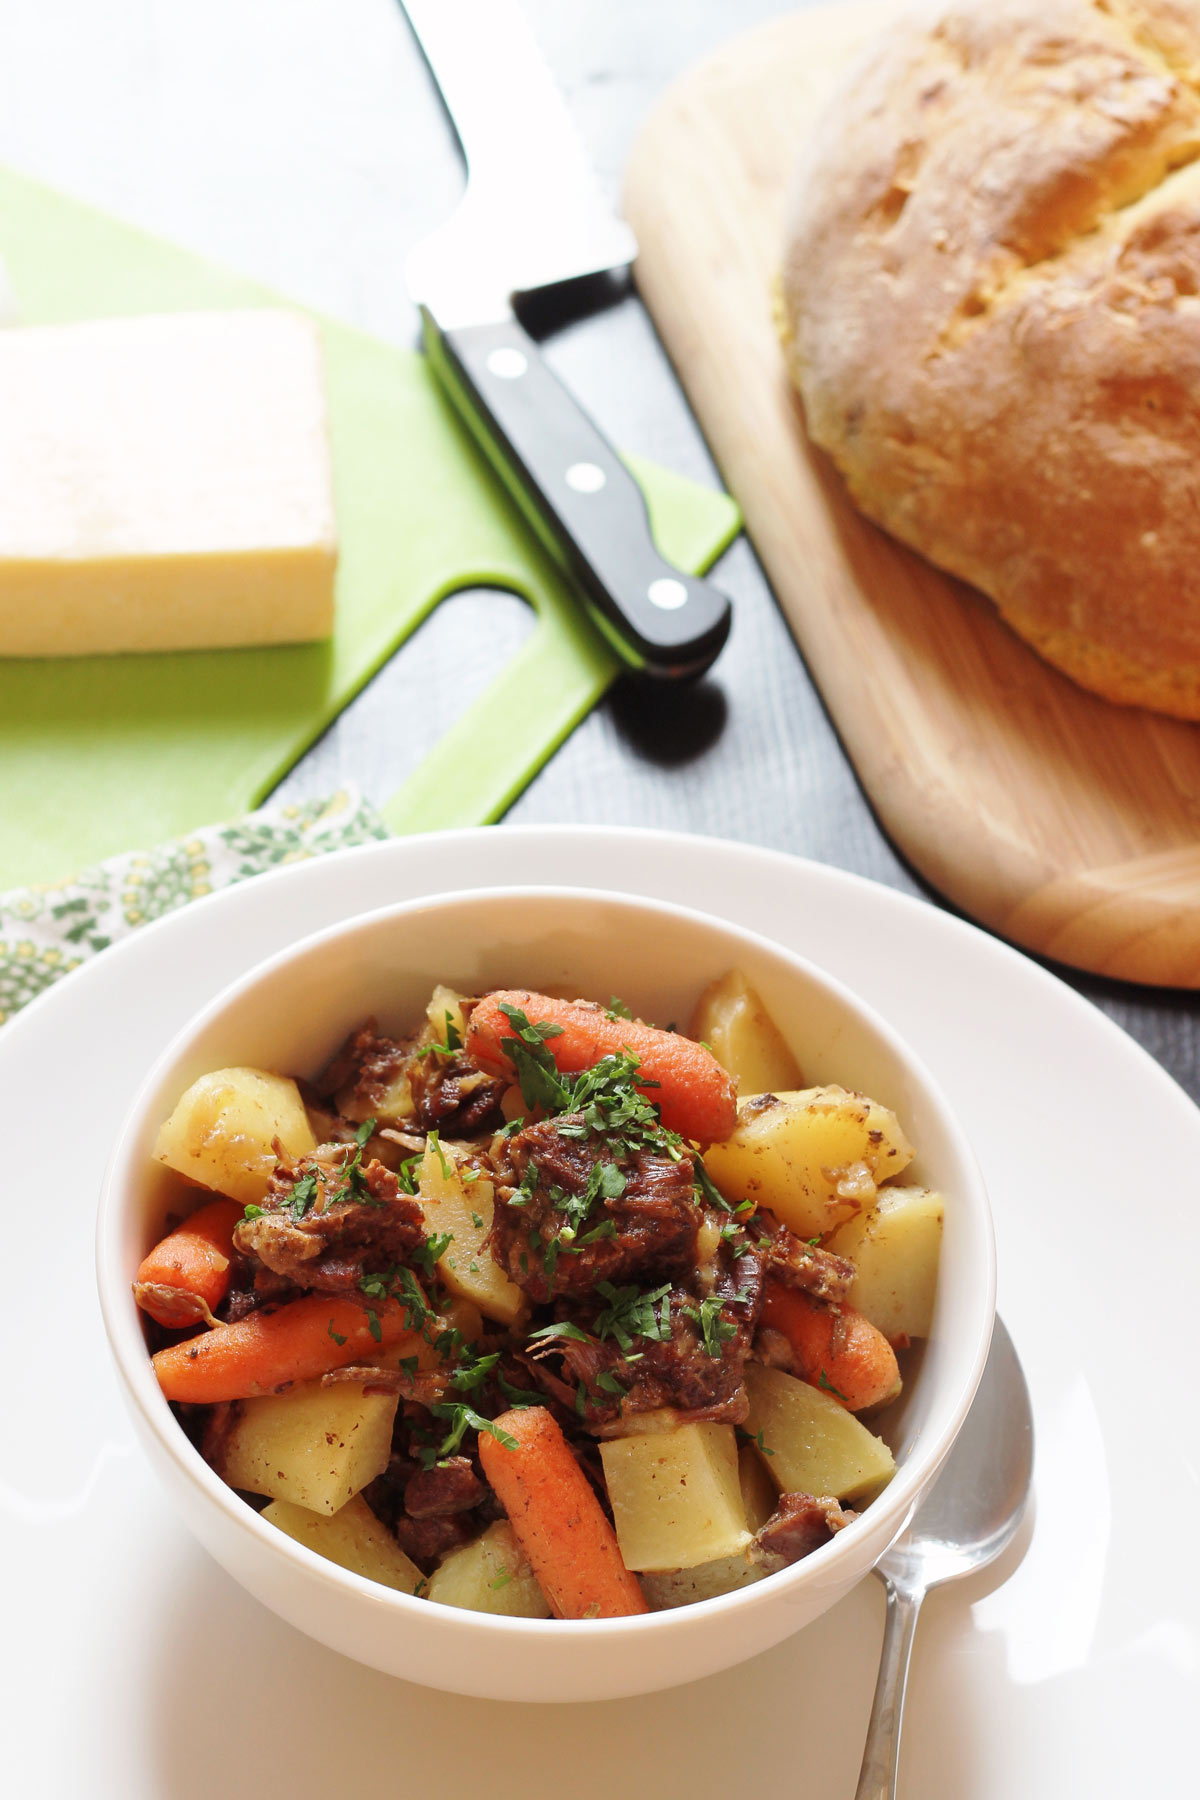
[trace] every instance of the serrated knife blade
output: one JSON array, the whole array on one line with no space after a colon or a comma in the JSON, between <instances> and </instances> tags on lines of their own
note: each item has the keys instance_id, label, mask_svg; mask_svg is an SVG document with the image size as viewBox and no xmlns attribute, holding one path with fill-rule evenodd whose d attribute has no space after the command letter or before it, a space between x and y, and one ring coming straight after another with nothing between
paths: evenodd
<instances>
[{"instance_id":1,"label":"serrated knife blade","mask_svg":"<svg viewBox=\"0 0 1200 1800\"><path fill-rule=\"evenodd\" d=\"M468 190L457 212L410 256L407 273L413 297L434 307L443 326L477 322L509 312L513 294L629 266L638 252L634 233L605 203L569 114L523 16L508 0L404 0L404 7L454 123L468 167Z\"/></svg>"},{"instance_id":2,"label":"serrated knife blade","mask_svg":"<svg viewBox=\"0 0 1200 1800\"><path fill-rule=\"evenodd\" d=\"M512 0L401 0L463 145L468 171L467 191L455 214L410 254L406 271L432 366L542 539L575 580L595 622L628 665L653 675L694 676L710 665L729 636L730 602L710 584L667 563L654 545L641 491L596 426L549 369L513 311L514 298L548 286L624 268L637 256L635 235L604 202L570 117L526 21Z\"/></svg>"}]
</instances>

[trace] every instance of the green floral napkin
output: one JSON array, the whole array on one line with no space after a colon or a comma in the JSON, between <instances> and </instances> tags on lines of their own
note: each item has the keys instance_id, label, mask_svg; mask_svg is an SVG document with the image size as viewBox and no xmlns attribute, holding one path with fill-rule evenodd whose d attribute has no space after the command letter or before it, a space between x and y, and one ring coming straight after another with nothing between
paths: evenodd
<instances>
[{"instance_id":1,"label":"green floral napkin","mask_svg":"<svg viewBox=\"0 0 1200 1800\"><path fill-rule=\"evenodd\" d=\"M60 884L19 889L0 895L0 1025L63 976L139 927L201 896L277 867L389 836L381 819L357 790L347 787L329 798L295 804L267 806L231 824L209 827L170 841L151 851L114 856Z\"/></svg>"}]
</instances>

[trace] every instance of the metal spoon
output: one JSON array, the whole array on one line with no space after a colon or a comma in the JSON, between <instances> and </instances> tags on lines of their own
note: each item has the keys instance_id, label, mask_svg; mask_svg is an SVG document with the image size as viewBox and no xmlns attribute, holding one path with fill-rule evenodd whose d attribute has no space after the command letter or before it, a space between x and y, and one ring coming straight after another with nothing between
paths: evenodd
<instances>
[{"instance_id":1,"label":"metal spoon","mask_svg":"<svg viewBox=\"0 0 1200 1800\"><path fill-rule=\"evenodd\" d=\"M937 1480L918 1506L908 1530L875 1566L887 1592L887 1611L881 1661L855 1800L895 1800L902 1711L911 1652L920 1605L930 1588L977 1571L1001 1554L1011 1541L1022 1518L1030 1485L1033 1459L1033 1426L1028 1391L1017 1355L1003 1323L997 1317L987 1363L968 1417Z\"/></svg>"}]
</instances>

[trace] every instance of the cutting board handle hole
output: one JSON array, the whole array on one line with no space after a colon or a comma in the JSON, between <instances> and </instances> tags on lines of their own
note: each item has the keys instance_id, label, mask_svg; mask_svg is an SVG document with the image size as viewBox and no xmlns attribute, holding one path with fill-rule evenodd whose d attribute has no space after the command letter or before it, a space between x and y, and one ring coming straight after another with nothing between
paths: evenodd
<instances>
[{"instance_id":1,"label":"cutting board handle hole","mask_svg":"<svg viewBox=\"0 0 1200 1800\"><path fill-rule=\"evenodd\" d=\"M432 748L471 707L532 634L537 622L533 608L523 597L508 589L471 587L448 594L343 710L335 734L331 727L275 791L274 798L293 802L331 792L345 781L362 782L364 771L386 767L391 788L397 788L412 774Z\"/></svg>"}]
</instances>

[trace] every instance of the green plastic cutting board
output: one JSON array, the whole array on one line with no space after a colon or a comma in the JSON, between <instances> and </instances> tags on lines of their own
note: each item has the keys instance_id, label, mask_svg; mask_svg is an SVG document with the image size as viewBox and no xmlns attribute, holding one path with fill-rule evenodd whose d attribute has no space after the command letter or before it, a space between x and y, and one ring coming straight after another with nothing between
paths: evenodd
<instances>
[{"instance_id":1,"label":"green plastic cutting board","mask_svg":"<svg viewBox=\"0 0 1200 1800\"><path fill-rule=\"evenodd\" d=\"M497 818L609 685L618 667L452 414L420 356L322 319L340 543L336 636L324 645L126 657L0 662L0 888L61 879L87 863L245 812L257 804L440 599L467 586L497 586L522 594L538 611L538 628L383 811L395 831L479 824ZM0 249L23 321L32 324L153 311L279 305L279 296L13 173L0 170ZM693 571L707 567L739 529L734 503L668 472L629 460L646 493L655 536L666 557Z\"/></svg>"}]
</instances>

